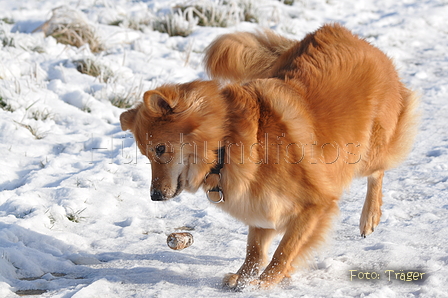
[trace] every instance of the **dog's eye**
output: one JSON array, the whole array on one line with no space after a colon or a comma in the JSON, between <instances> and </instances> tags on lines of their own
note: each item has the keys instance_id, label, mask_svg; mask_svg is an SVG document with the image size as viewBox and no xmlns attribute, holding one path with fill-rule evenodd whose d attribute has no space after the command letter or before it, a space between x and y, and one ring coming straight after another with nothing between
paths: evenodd
<instances>
[{"instance_id":1,"label":"dog's eye","mask_svg":"<svg viewBox=\"0 0 448 298\"><path fill-rule=\"evenodd\" d=\"M155 152L157 156L160 156L165 153L166 148L165 145L159 145L155 148Z\"/></svg>"}]
</instances>

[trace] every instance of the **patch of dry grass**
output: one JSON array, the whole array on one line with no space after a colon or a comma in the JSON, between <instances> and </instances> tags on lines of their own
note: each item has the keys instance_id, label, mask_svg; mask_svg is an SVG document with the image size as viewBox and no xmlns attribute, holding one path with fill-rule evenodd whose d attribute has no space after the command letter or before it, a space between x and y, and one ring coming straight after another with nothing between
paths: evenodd
<instances>
[{"instance_id":1,"label":"patch of dry grass","mask_svg":"<svg viewBox=\"0 0 448 298\"><path fill-rule=\"evenodd\" d=\"M235 1L219 0L218 2L208 1L199 1L193 5L177 5L175 8L185 13L188 18L196 18L198 26L223 27L231 26L243 21L250 22L258 22L257 12L253 3L253 0L245 0Z\"/></svg>"},{"instance_id":2,"label":"patch of dry grass","mask_svg":"<svg viewBox=\"0 0 448 298\"><path fill-rule=\"evenodd\" d=\"M113 73L111 69L110 68L106 66L101 64L94 60L89 58L84 58L86 59L81 59L73 61L76 67L79 72L85 74L95 77L99 78L100 82L107 82L109 79L113 77Z\"/></svg>"},{"instance_id":3,"label":"patch of dry grass","mask_svg":"<svg viewBox=\"0 0 448 298\"><path fill-rule=\"evenodd\" d=\"M179 11L168 14L158 18L158 19L153 22L153 29L162 33L166 33L170 36L180 36L185 37L191 34L193 28L196 24L197 20L189 16L188 12L179 10Z\"/></svg>"},{"instance_id":4,"label":"patch of dry grass","mask_svg":"<svg viewBox=\"0 0 448 298\"><path fill-rule=\"evenodd\" d=\"M196 25L200 26L219 27L228 27L244 21L256 23L259 21L257 9L252 0L221 0L217 1L197 1L193 4L180 5L176 5L171 13L162 16L155 20L152 25L154 30L168 34L171 36L181 36L185 37L190 35Z\"/></svg>"},{"instance_id":5,"label":"patch of dry grass","mask_svg":"<svg viewBox=\"0 0 448 298\"><path fill-rule=\"evenodd\" d=\"M44 32L46 36L52 36L60 43L77 47L81 47L87 44L92 52L96 53L104 50L104 47L97 36L93 27L87 23L82 14L78 11L64 6L63 6L53 9L51 18L35 30L40 30Z\"/></svg>"},{"instance_id":6,"label":"patch of dry grass","mask_svg":"<svg viewBox=\"0 0 448 298\"><path fill-rule=\"evenodd\" d=\"M22 127L27 129L37 140L43 139L46 135L38 130L39 129L28 124L25 124L20 122L14 121L14 122Z\"/></svg>"},{"instance_id":7,"label":"patch of dry grass","mask_svg":"<svg viewBox=\"0 0 448 298\"><path fill-rule=\"evenodd\" d=\"M136 102L142 98L143 92L142 88L142 84L140 84L122 92L115 92L109 99L112 104L113 105L119 108L126 109L128 109L132 107L135 103Z\"/></svg>"}]
</instances>

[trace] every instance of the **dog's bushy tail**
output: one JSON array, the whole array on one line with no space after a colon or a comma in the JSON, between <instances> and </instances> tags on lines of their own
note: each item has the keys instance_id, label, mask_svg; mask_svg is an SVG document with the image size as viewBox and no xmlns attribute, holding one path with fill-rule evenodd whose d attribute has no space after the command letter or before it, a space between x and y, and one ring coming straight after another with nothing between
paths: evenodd
<instances>
[{"instance_id":1,"label":"dog's bushy tail","mask_svg":"<svg viewBox=\"0 0 448 298\"><path fill-rule=\"evenodd\" d=\"M394 135L389 144L388 165L391 168L396 166L405 159L411 149L418 130L420 115L418 110L419 102L419 98L418 94L405 88L401 92L403 100L403 108L399 116Z\"/></svg>"},{"instance_id":2,"label":"dog's bushy tail","mask_svg":"<svg viewBox=\"0 0 448 298\"><path fill-rule=\"evenodd\" d=\"M206 50L204 61L206 69L211 78L241 82L259 78L266 78L271 76L272 67L280 55L287 51L296 41L285 38L268 30L264 30L255 33L243 32L222 35L213 41Z\"/></svg>"}]
</instances>

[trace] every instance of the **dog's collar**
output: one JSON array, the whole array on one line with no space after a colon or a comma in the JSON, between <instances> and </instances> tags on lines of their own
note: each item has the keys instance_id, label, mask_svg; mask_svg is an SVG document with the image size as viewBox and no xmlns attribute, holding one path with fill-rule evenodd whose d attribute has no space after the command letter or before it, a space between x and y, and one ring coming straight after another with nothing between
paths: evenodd
<instances>
[{"instance_id":1,"label":"dog's collar","mask_svg":"<svg viewBox=\"0 0 448 298\"><path fill-rule=\"evenodd\" d=\"M225 149L225 147L223 146L216 150L218 158L217 164L211 169L210 174L216 174L220 175L220 172L224 165Z\"/></svg>"},{"instance_id":2,"label":"dog's collar","mask_svg":"<svg viewBox=\"0 0 448 298\"><path fill-rule=\"evenodd\" d=\"M214 166L206 176L204 180L205 182L209 176L213 174L218 175L219 177L219 184L210 189L206 191L206 194L209 201L216 204L224 202L224 195L220 184L221 178L221 171L224 166L225 151L225 147L223 146L216 150L218 158L216 165ZM219 200L215 200L211 199L210 194L211 193L217 193L219 196Z\"/></svg>"}]
</instances>

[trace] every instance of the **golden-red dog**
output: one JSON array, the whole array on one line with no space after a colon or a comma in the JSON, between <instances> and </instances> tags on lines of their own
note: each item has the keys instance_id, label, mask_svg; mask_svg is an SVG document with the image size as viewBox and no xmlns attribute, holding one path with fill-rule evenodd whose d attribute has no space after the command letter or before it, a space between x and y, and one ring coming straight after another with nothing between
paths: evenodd
<instances>
[{"instance_id":1,"label":"golden-red dog","mask_svg":"<svg viewBox=\"0 0 448 298\"><path fill-rule=\"evenodd\" d=\"M363 236L371 233L380 221L382 198L382 181L384 172L402 161L411 147L416 127L416 96L402 84L390 59L378 49L354 35L340 25L326 25L300 41L288 40L269 31L254 33L238 33L223 35L213 42L206 51L205 64L211 77L220 81L195 81L187 84L165 85L145 93L143 103L121 115L122 130L131 130L135 137L140 151L150 159L152 170L151 199L164 200L177 196L184 190L196 192L201 186L223 210L249 225L246 260L237 273L225 277L224 284L231 288L245 287L248 283L266 288L276 284L289 275L295 262L302 258L321 241L338 209L338 199L354 177L368 176L368 188L360 222L360 231ZM279 232L283 237L270 262L266 264L268 247L274 235Z\"/></svg>"}]
</instances>

